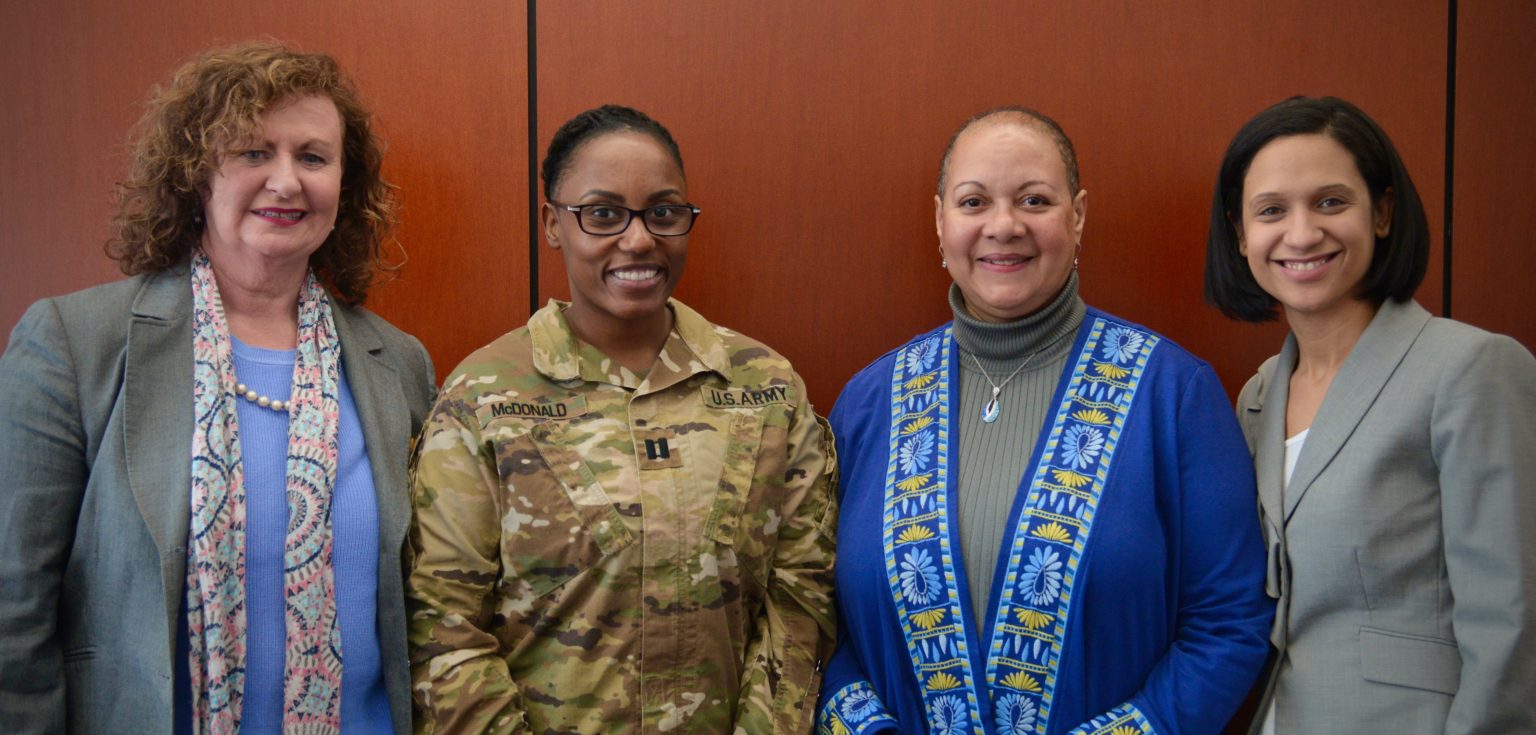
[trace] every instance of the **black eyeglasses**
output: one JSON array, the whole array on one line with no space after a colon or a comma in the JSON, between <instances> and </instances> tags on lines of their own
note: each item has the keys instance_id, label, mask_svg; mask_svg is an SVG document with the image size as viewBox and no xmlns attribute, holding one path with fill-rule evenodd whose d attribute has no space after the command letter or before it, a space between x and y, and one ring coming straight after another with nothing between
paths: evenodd
<instances>
[{"instance_id":1,"label":"black eyeglasses","mask_svg":"<svg viewBox=\"0 0 1536 735\"><path fill-rule=\"evenodd\" d=\"M575 213L581 230L589 235L604 236L620 234L626 230L635 216L639 216L649 232L654 235L667 237L688 234L702 210L691 204L658 204L642 209L632 209L618 205L602 203L579 205L570 205L551 201L554 206Z\"/></svg>"}]
</instances>

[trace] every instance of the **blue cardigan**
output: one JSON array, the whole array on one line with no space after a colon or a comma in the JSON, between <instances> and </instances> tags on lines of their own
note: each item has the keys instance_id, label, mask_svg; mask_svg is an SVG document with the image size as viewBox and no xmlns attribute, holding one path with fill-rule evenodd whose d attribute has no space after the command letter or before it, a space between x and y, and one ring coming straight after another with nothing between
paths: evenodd
<instances>
[{"instance_id":1,"label":"blue cardigan","mask_svg":"<svg viewBox=\"0 0 1536 735\"><path fill-rule=\"evenodd\" d=\"M830 733L1218 733L1246 694L1263 662L1273 606L1263 592L1264 552L1257 523L1252 463L1218 379L1208 365L1151 331L1090 308L1075 341L1039 442L1029 450L1032 458L1010 514L1010 533L991 580L968 580L959 552L952 466L956 447L948 417L958 375L950 324L941 327L876 360L850 380L831 414L842 471L836 594L840 612L840 641L823 681L818 731ZM991 584L991 608L978 614L970 604L969 584Z\"/></svg>"}]
</instances>

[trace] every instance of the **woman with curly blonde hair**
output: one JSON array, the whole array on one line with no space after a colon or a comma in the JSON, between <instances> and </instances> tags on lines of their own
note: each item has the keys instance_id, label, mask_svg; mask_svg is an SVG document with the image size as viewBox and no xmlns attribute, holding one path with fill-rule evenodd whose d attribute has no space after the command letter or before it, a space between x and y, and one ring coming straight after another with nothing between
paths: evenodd
<instances>
[{"instance_id":1,"label":"woman with curly blonde hair","mask_svg":"<svg viewBox=\"0 0 1536 735\"><path fill-rule=\"evenodd\" d=\"M11 732L304 732L405 732L410 724L400 558L409 511L405 490L406 449L431 401L433 372L421 344L362 308L392 216L391 190L380 174L382 149L353 85L331 58L266 43L207 52L181 68L148 104L107 249L131 278L33 304L14 331L0 365L0 518L0 716Z\"/></svg>"}]
</instances>

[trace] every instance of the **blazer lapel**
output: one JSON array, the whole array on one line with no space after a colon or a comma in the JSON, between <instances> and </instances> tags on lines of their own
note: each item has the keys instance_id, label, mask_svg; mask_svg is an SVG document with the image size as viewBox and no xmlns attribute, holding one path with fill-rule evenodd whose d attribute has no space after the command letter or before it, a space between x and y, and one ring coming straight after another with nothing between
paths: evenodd
<instances>
[{"instance_id":1,"label":"blazer lapel","mask_svg":"<svg viewBox=\"0 0 1536 735\"><path fill-rule=\"evenodd\" d=\"M1431 316L1413 300L1403 303L1385 302L1359 340L1330 386L1311 428L1289 485L1285 500L1285 518L1290 518L1300 500L1320 474L1331 462L1362 420Z\"/></svg>"},{"instance_id":2,"label":"blazer lapel","mask_svg":"<svg viewBox=\"0 0 1536 735\"><path fill-rule=\"evenodd\" d=\"M185 268L178 268L147 278L133 304L125 357L123 430L129 486L161 558L163 592L169 617L174 620L185 584L186 546L190 513L190 466L193 423L192 396L193 389L191 291Z\"/></svg>"},{"instance_id":3,"label":"blazer lapel","mask_svg":"<svg viewBox=\"0 0 1536 735\"><path fill-rule=\"evenodd\" d=\"M1297 350L1294 336L1288 335L1280 354L1261 370L1265 371L1259 390L1249 403L1241 407L1245 413L1244 420L1253 427L1250 447L1254 454L1256 479L1262 511L1275 529L1283 528L1282 511L1284 500L1284 451L1286 410L1289 381L1296 360ZM1267 411L1263 410L1266 405L1272 407Z\"/></svg>"},{"instance_id":4,"label":"blazer lapel","mask_svg":"<svg viewBox=\"0 0 1536 735\"><path fill-rule=\"evenodd\" d=\"M384 346L377 332L351 308L333 303L333 313L342 349L342 361L362 426L374 481L379 516L381 553L393 553L400 548L409 519L409 503L405 491L404 458L409 450L410 437L407 404L397 373L383 358Z\"/></svg>"}]
</instances>

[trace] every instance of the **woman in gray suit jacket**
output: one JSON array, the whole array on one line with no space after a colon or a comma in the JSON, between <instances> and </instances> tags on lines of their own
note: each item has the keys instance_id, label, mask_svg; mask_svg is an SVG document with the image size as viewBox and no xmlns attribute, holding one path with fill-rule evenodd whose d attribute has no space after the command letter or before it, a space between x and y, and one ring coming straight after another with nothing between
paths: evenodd
<instances>
[{"instance_id":1,"label":"woman in gray suit jacket","mask_svg":"<svg viewBox=\"0 0 1536 735\"><path fill-rule=\"evenodd\" d=\"M1269 547L1268 589L1279 602L1271 640L1278 652L1255 731L1283 733L1536 733L1536 451L1536 359L1512 339L1431 315L1410 298L1425 273L1430 239L1422 204L1391 141L1365 113L1339 98L1297 98L1270 107L1241 128L1225 154L1216 188L1207 253L1206 296L1232 318L1256 322L1274 318L1277 305L1291 330L1279 355L1265 362L1240 394L1237 411L1256 461L1262 520Z\"/></svg>"},{"instance_id":2,"label":"woman in gray suit jacket","mask_svg":"<svg viewBox=\"0 0 1536 735\"><path fill-rule=\"evenodd\" d=\"M407 448L430 403L434 373L420 343L358 306L367 293L393 207L367 113L332 59L268 45L249 45L209 53L184 66L149 104L130 177L121 187L111 251L130 279L33 304L16 328L0 364L0 683L0 720L6 733L197 732L405 732L410 728L401 557L409 513L406 489Z\"/></svg>"}]
</instances>

